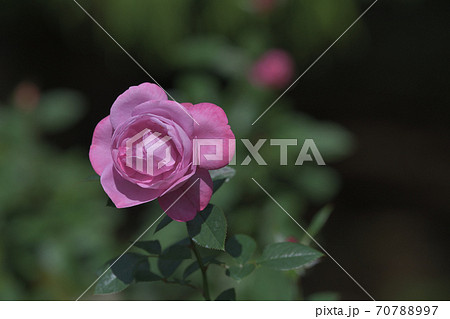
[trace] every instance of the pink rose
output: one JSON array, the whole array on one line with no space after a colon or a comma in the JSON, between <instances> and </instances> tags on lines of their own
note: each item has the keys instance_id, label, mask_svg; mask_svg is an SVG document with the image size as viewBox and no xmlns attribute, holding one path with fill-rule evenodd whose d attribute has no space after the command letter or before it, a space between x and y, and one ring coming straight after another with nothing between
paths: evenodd
<instances>
[{"instance_id":1,"label":"pink rose","mask_svg":"<svg viewBox=\"0 0 450 319\"><path fill-rule=\"evenodd\" d=\"M234 136L231 130L225 113L220 107L209 103L202 103L194 105L185 102L181 105L174 101L169 101L165 93L159 86L147 82L137 86L131 87L116 99L111 108L110 115L99 122L95 129L89 154L90 160L94 169L101 177L101 185L110 198L118 208L130 207L157 199L160 205L172 219L179 221L188 221L193 219L197 213L206 207L212 195L212 181L208 170L220 168L227 165L234 154ZM209 139L222 141L221 145L196 147L195 141ZM222 153L220 157L210 156L218 151Z\"/></svg>"},{"instance_id":2,"label":"pink rose","mask_svg":"<svg viewBox=\"0 0 450 319\"><path fill-rule=\"evenodd\" d=\"M290 55L285 51L277 49L274 49L267 52L259 59L253 65L250 72L250 80L257 85L277 89L281 89L287 87L290 83L293 77L294 63Z\"/></svg>"},{"instance_id":3,"label":"pink rose","mask_svg":"<svg viewBox=\"0 0 450 319\"><path fill-rule=\"evenodd\" d=\"M273 10L276 4L277 0L252 0L253 7L259 12L262 13L267 13Z\"/></svg>"}]
</instances>

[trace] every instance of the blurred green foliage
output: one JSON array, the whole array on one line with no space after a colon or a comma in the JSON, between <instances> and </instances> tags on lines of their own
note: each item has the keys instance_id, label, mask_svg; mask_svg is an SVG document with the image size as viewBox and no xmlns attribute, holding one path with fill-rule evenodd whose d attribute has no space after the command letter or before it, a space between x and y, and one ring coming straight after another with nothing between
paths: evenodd
<instances>
[{"instance_id":1,"label":"blurred green foliage","mask_svg":"<svg viewBox=\"0 0 450 319\"><path fill-rule=\"evenodd\" d=\"M111 254L116 251L116 242L113 230L121 218L111 209L105 207L105 199L97 184L86 179L93 173L85 154L74 148L69 148L63 152L50 145L44 138L45 133L64 129L75 122L85 110L80 94L69 90L56 90L43 94L39 104L22 110L19 105L0 107L0 114L0 188L0 299L73 299L94 276L88 274Z\"/></svg>"},{"instance_id":2,"label":"blurred green foliage","mask_svg":"<svg viewBox=\"0 0 450 319\"><path fill-rule=\"evenodd\" d=\"M281 93L252 86L247 77L252 62L267 50L277 46L293 54L299 72L337 37L337 30L344 30L359 12L356 0L275 1L271 12L260 12L255 6L256 1L138 0L84 1L80 2L113 37L158 79L158 73L173 74L173 87L167 88L177 101L197 103L206 101L220 105L225 110L237 139L246 138L254 142L260 138L296 138L300 145L289 147L288 166L279 166L279 148L267 145L260 150L269 166L258 166L252 161L248 167L238 165L236 176L222 187L213 197L212 202L222 208L227 216L229 234L247 234L257 239L258 248L274 242L284 242L290 235L301 239L304 233L252 182L253 177L270 192L292 216L306 226L302 216L331 202L340 189L339 175L329 166L323 167L312 163L302 166L293 166L304 139L313 137L327 165L343 159L353 150L353 138L344 128L335 123L319 121L297 111L302 107L285 95L255 126L250 125ZM12 105L0 107L0 204L0 299L75 299L95 278L96 271L105 261L128 246L126 242L116 240L115 233L122 218L115 208L105 207L106 197L97 182L87 182L86 178L93 173L86 154L69 145L65 151L56 148L42 135L62 133L83 117L87 101L80 93L67 90L45 92L35 109L26 111ZM304 298L297 282L298 274L294 271L283 273L266 269L259 269L240 281L236 289L237 298L245 300L286 300ZM68 42L73 37L84 37L78 31L82 24L92 24L92 35L112 67L123 53L75 4L56 0L41 2L42 10L60 26ZM124 299L199 299L199 295L188 287L173 289L160 283L142 283L134 286L113 298ZM179 223L170 223L164 230L155 234L147 233L145 239L159 239L164 247L185 237L185 228ZM224 270L214 266L210 272L211 278L225 278L212 282L213 297L236 284L230 278L213 274ZM237 142L237 164L248 154L242 144ZM353 37L363 38L364 24L360 23L354 29ZM324 293L310 297L316 299L337 298L334 294ZM350 41L344 38L336 51L345 50ZM151 204L145 209L149 212L161 212L156 205ZM130 241L149 225L133 229L136 234ZM158 215L151 213L146 221L150 224ZM193 280L200 280L198 271L192 275ZM123 63L120 67L135 67Z\"/></svg>"}]
</instances>

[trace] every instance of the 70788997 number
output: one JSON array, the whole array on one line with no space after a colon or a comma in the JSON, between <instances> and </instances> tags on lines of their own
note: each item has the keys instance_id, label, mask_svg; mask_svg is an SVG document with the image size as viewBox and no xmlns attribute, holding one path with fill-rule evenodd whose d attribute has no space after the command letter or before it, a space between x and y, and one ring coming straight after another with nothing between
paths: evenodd
<instances>
[{"instance_id":1,"label":"70788997 number","mask_svg":"<svg viewBox=\"0 0 450 319\"><path fill-rule=\"evenodd\" d=\"M430 315L434 316L435 315L438 308L438 306L376 306L377 308L377 315Z\"/></svg>"}]
</instances>

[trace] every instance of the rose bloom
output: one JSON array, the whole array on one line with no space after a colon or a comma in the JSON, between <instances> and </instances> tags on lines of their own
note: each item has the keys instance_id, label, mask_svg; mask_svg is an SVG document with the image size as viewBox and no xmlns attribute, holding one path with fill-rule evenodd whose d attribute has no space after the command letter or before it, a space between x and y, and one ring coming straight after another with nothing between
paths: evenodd
<instances>
[{"instance_id":1,"label":"rose bloom","mask_svg":"<svg viewBox=\"0 0 450 319\"><path fill-rule=\"evenodd\" d=\"M177 102L168 100L164 91L158 86L148 83L131 87L116 99L111 108L110 115L99 122L95 129L89 154L90 161L96 173L101 176L100 180L103 188L117 208L130 207L158 199L160 206L173 219L179 221L188 221L193 219L197 213L206 207L212 195L213 183L208 170L217 169L227 165L234 154L234 136L230 128L226 114L219 106L209 103L202 103L194 105L187 103L178 104ZM195 149L194 140L211 139L223 141L218 151L219 146L203 146ZM223 156L211 159L209 155L221 152ZM198 156L198 160L194 161L194 156Z\"/></svg>"},{"instance_id":2,"label":"rose bloom","mask_svg":"<svg viewBox=\"0 0 450 319\"><path fill-rule=\"evenodd\" d=\"M290 55L285 51L278 49L272 49L266 53L253 64L250 73L250 79L255 85L277 89L281 89L287 87L290 83L293 77L294 67L294 62Z\"/></svg>"}]
</instances>

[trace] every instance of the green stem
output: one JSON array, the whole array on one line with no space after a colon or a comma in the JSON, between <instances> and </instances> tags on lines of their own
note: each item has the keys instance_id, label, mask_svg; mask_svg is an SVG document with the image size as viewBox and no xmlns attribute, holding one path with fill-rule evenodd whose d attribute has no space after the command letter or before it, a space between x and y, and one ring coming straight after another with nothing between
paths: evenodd
<instances>
[{"instance_id":1,"label":"green stem","mask_svg":"<svg viewBox=\"0 0 450 319\"><path fill-rule=\"evenodd\" d=\"M190 239L191 243L191 246L200 268L202 274L203 284L203 294L206 301L210 301L211 300L210 295L208 281L206 271L207 271L207 267L203 264L202 259L198 250L195 243L194 243L192 239Z\"/></svg>"}]
</instances>

